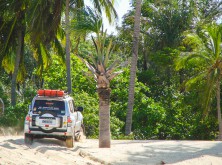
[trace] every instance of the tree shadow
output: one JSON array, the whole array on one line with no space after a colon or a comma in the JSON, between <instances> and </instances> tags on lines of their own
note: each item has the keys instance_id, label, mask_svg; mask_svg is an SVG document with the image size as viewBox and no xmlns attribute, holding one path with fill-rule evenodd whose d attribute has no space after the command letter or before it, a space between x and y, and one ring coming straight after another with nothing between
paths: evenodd
<instances>
[{"instance_id":1,"label":"tree shadow","mask_svg":"<svg viewBox=\"0 0 222 165\"><path fill-rule=\"evenodd\" d=\"M4 140L4 141L0 143L0 146L8 149L17 149L17 148L12 146L11 144L19 145L23 145L24 144L23 141L25 140L21 139L15 139L17 140L11 139L7 139L9 140Z\"/></svg>"},{"instance_id":2,"label":"tree shadow","mask_svg":"<svg viewBox=\"0 0 222 165\"><path fill-rule=\"evenodd\" d=\"M115 162L116 165L140 165L144 164L148 165L165 164L170 164L177 163L183 161L200 157L204 155L208 155L222 158L222 142L213 142L212 140L212 144L208 144L210 145L205 147L202 145L200 141L169 141L173 143L168 144L168 143L164 144L164 141L151 141L153 142L143 143L143 152L128 151L127 154L128 158L127 162L121 161L123 162Z\"/></svg>"}]
</instances>

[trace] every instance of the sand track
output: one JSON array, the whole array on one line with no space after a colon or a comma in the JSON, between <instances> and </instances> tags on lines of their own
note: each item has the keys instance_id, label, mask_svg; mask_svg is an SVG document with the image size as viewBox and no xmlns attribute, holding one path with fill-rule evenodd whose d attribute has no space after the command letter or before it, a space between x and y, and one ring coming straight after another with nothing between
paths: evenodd
<instances>
[{"instance_id":1,"label":"sand track","mask_svg":"<svg viewBox=\"0 0 222 165\"><path fill-rule=\"evenodd\" d=\"M3 165L9 164L11 165L34 164L43 165L47 164L60 165L64 164L67 165L89 165L100 164L91 160L86 157L84 158L79 155L79 144L82 142L77 142L75 143L75 147L71 149L66 147L64 142L54 139L35 139L33 144L30 146L25 145L23 136L0 136L0 164Z\"/></svg>"}]
</instances>

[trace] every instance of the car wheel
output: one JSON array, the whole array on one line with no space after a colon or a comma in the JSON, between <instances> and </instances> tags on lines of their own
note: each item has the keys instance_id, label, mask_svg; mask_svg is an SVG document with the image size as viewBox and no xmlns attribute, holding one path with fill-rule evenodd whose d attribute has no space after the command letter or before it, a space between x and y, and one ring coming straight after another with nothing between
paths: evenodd
<instances>
[{"instance_id":1,"label":"car wheel","mask_svg":"<svg viewBox=\"0 0 222 165\"><path fill-rule=\"evenodd\" d=\"M75 140L78 142L84 139L85 135L85 128L83 124L81 124L80 132L79 132L77 136L75 136Z\"/></svg>"},{"instance_id":2,"label":"car wheel","mask_svg":"<svg viewBox=\"0 0 222 165\"><path fill-rule=\"evenodd\" d=\"M29 134L25 134L24 141L26 145L31 145L33 142L33 136Z\"/></svg>"},{"instance_id":3,"label":"car wheel","mask_svg":"<svg viewBox=\"0 0 222 165\"><path fill-rule=\"evenodd\" d=\"M66 147L69 148L73 148L74 146L74 139L71 135L71 137L67 137L66 140Z\"/></svg>"}]
</instances>

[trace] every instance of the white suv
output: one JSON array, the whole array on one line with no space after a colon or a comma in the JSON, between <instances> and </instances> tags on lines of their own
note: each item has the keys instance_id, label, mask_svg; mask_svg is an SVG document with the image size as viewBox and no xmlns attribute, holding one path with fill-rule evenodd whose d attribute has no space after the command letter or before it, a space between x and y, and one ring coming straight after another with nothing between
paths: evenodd
<instances>
[{"instance_id":1,"label":"white suv","mask_svg":"<svg viewBox=\"0 0 222 165\"><path fill-rule=\"evenodd\" d=\"M39 90L37 96L33 97L32 103L29 107L29 111L26 117L24 125L24 140L26 144L32 144L34 138L56 138L60 140L65 140L67 148L72 148L74 145L74 140L79 140L81 135L84 130L83 121L83 117L81 113L84 109L81 107L76 108L74 105L74 101L72 97L64 93L64 91L54 90Z\"/></svg>"}]
</instances>

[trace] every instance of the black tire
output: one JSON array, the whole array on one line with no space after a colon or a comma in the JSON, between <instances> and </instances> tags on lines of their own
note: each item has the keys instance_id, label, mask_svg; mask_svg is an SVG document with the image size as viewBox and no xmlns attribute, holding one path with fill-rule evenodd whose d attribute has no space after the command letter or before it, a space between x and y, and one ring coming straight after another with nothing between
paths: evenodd
<instances>
[{"instance_id":1,"label":"black tire","mask_svg":"<svg viewBox=\"0 0 222 165\"><path fill-rule=\"evenodd\" d=\"M33 142L33 136L29 134L25 134L24 139L25 144L27 145L31 145Z\"/></svg>"},{"instance_id":2,"label":"black tire","mask_svg":"<svg viewBox=\"0 0 222 165\"><path fill-rule=\"evenodd\" d=\"M74 146L74 139L71 135L71 137L67 137L66 140L66 147L69 148L73 148Z\"/></svg>"}]
</instances>

